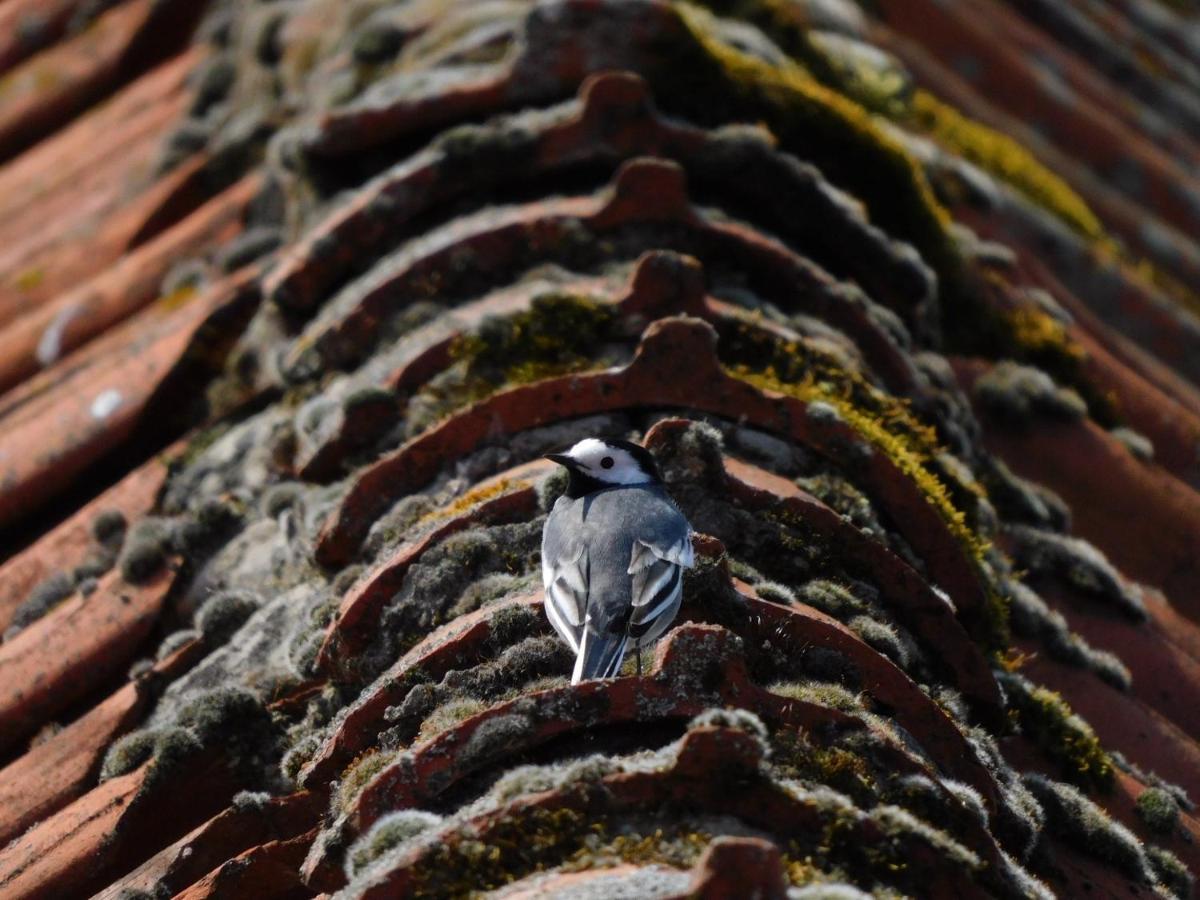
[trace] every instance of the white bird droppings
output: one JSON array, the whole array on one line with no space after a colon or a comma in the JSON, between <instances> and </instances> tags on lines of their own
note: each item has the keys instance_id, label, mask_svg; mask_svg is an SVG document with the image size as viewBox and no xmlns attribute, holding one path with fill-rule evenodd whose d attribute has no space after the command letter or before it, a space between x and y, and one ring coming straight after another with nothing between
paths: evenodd
<instances>
[{"instance_id":1,"label":"white bird droppings","mask_svg":"<svg viewBox=\"0 0 1200 900\"><path fill-rule=\"evenodd\" d=\"M66 327L81 311L80 304L72 303L60 310L42 334L39 340L36 350L36 358L41 367L49 366L61 356L63 339Z\"/></svg>"},{"instance_id":2,"label":"white bird droppings","mask_svg":"<svg viewBox=\"0 0 1200 900\"><path fill-rule=\"evenodd\" d=\"M118 409L124 400L119 390L110 388L97 395L90 407L91 416L96 419L105 419Z\"/></svg>"}]
</instances>

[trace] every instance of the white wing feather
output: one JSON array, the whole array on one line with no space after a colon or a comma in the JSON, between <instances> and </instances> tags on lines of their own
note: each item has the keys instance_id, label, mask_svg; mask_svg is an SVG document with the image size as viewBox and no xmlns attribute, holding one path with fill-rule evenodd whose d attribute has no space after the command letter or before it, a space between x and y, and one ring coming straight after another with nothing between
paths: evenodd
<instances>
[{"instance_id":1,"label":"white wing feather","mask_svg":"<svg viewBox=\"0 0 1200 900\"><path fill-rule=\"evenodd\" d=\"M573 558L560 558L556 560L543 559L542 569L546 611L551 624L577 654L580 646L588 591L586 574L587 568L586 548L581 546Z\"/></svg>"}]
</instances>

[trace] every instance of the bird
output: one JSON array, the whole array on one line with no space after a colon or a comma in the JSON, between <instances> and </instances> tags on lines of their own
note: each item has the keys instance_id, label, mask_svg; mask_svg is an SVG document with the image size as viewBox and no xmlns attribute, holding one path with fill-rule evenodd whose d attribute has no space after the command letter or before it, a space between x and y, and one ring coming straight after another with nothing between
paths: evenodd
<instances>
[{"instance_id":1,"label":"bird","mask_svg":"<svg viewBox=\"0 0 1200 900\"><path fill-rule=\"evenodd\" d=\"M694 565L691 525L665 489L655 459L647 449L628 440L585 438L563 453L547 453L546 458L566 468L569 477L565 492L557 499L543 527L542 564L545 610L551 625L576 655L571 682L616 676L630 647L637 653L637 672L641 675L641 650L664 633L677 614L682 600L683 570Z\"/></svg>"}]
</instances>

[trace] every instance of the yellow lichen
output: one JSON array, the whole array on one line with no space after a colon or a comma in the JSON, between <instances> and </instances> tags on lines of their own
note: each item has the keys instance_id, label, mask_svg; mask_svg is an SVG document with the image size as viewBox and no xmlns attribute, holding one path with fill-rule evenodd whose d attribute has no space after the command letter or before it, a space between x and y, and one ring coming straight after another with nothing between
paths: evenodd
<instances>
[{"instance_id":1,"label":"yellow lichen","mask_svg":"<svg viewBox=\"0 0 1200 900\"><path fill-rule=\"evenodd\" d=\"M1109 789L1114 779L1114 763L1090 725L1073 712L1061 695L1042 686L1034 685L1017 675L1006 675L1003 680L1009 702L1009 715L1025 734L1049 756L1062 764L1065 776L1081 785Z\"/></svg>"},{"instance_id":2,"label":"yellow lichen","mask_svg":"<svg viewBox=\"0 0 1200 900\"><path fill-rule=\"evenodd\" d=\"M695 43L664 54L664 69L652 78L656 94L668 109L677 109L701 121L737 119L759 121L769 128L784 149L801 151L864 201L872 218L889 230L912 242L939 272L945 284L953 281L960 259L948 232L949 216L936 199L920 165L860 104L824 85L796 62L776 66L728 45L717 37L709 13L688 3L674 4ZM680 71L687 71L687 79L678 79ZM730 4L711 4L718 9Z\"/></svg>"},{"instance_id":3,"label":"yellow lichen","mask_svg":"<svg viewBox=\"0 0 1200 900\"><path fill-rule=\"evenodd\" d=\"M824 402L832 406L843 420L874 448L880 451L905 475L913 481L972 559L982 560L988 544L971 530L962 511L955 506L945 485L928 467L936 442L932 430L915 420L903 401L880 395L881 409L866 411L853 404L837 384L809 379L791 382L784 381L773 367L763 371L754 371L742 365L732 370L733 375L756 386L794 397L807 403Z\"/></svg>"},{"instance_id":4,"label":"yellow lichen","mask_svg":"<svg viewBox=\"0 0 1200 900\"><path fill-rule=\"evenodd\" d=\"M194 284L187 283L176 288L158 299L157 304L160 309L166 312L174 311L184 305L197 294L197 289Z\"/></svg>"},{"instance_id":5,"label":"yellow lichen","mask_svg":"<svg viewBox=\"0 0 1200 900\"><path fill-rule=\"evenodd\" d=\"M1012 187L1034 203L1050 212L1090 242L1105 238L1103 225L1085 202L1066 182L1037 160L1031 152L1011 137L969 118L922 88L913 92L905 122L914 126L946 147Z\"/></svg>"},{"instance_id":6,"label":"yellow lichen","mask_svg":"<svg viewBox=\"0 0 1200 900\"><path fill-rule=\"evenodd\" d=\"M519 491L529 486L530 481L502 478L494 483L477 487L464 494L449 504L432 511L421 517L414 523L413 528L419 531L425 526L436 522L454 518L486 502L507 493Z\"/></svg>"},{"instance_id":7,"label":"yellow lichen","mask_svg":"<svg viewBox=\"0 0 1200 900\"><path fill-rule=\"evenodd\" d=\"M28 292L34 290L41 285L45 277L45 271L38 267L32 267L24 270L17 274L13 280L14 285L20 292Z\"/></svg>"},{"instance_id":8,"label":"yellow lichen","mask_svg":"<svg viewBox=\"0 0 1200 900\"><path fill-rule=\"evenodd\" d=\"M1003 317L1010 328L1013 342L1029 356L1053 355L1065 360L1083 361L1085 351L1070 338L1063 324L1041 310L1029 308L1021 308L1008 313Z\"/></svg>"}]
</instances>

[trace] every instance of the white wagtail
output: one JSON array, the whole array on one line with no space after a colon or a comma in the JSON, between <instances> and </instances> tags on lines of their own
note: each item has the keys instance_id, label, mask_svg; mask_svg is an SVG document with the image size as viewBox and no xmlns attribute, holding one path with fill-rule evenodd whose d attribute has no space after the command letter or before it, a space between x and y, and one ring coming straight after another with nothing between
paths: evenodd
<instances>
[{"instance_id":1,"label":"white wagtail","mask_svg":"<svg viewBox=\"0 0 1200 900\"><path fill-rule=\"evenodd\" d=\"M546 612L551 624L577 655L571 683L584 679L613 677L618 673L630 643L637 653L638 670L641 674L641 649L659 637L676 617L682 598L682 569L694 565L691 526L664 489L654 458L645 448L627 441L587 438L562 454L549 454L547 458L565 467L570 475L566 492L557 500L543 528L542 565Z\"/></svg>"}]
</instances>

